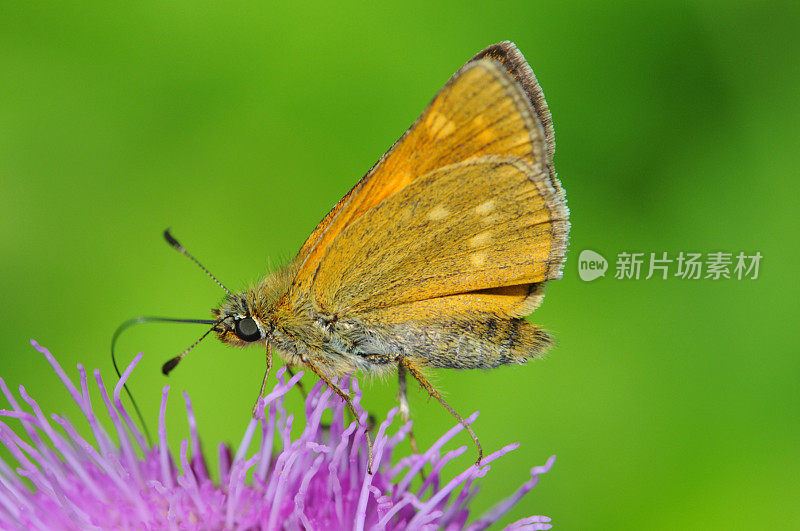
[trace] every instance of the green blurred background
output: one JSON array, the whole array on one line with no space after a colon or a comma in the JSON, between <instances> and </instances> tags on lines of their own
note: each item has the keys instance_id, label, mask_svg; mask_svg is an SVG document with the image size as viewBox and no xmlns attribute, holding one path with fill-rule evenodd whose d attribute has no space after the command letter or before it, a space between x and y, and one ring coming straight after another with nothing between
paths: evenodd
<instances>
[{"instance_id":1,"label":"green blurred background","mask_svg":"<svg viewBox=\"0 0 800 531\"><path fill-rule=\"evenodd\" d=\"M108 352L109 336L120 322L140 313L204 318L222 296L218 288L161 240L166 226L226 284L236 289L261 276L268 260L279 263L292 256L318 221L409 125L453 72L483 46L505 39L514 40L535 69L553 113L557 139L556 167L567 191L573 226L568 266L532 319L554 332L559 344L543 362L488 372L439 371L435 379L459 412L482 411L476 428L487 450L518 440L523 447L495 464L474 504L479 512L526 480L529 468L557 453L557 465L503 522L534 514L549 514L560 529L671 529L800 528L800 359L796 345L798 240L800 77L800 5L796 2L524 2L477 4L406 2L375 7L357 3L169 2L109 3L5 2L0 9L0 323L0 373L13 388L21 383L49 410L77 414L44 360L27 345L32 337L51 349L72 375L78 360L113 381ZM160 364L195 340L202 328L153 324L134 329L121 339L124 359L145 351L131 385L153 427L162 385L173 386L168 425L173 445L187 434L180 390L192 396L204 441L239 441L263 372L262 352L230 350L211 339L201 344L168 380L159 373ZM614 280L612 267L606 277L587 284L577 276L577 255L588 247L613 260L617 252L762 252L759 280ZM414 386L412 397L419 439L428 445L453 421ZM367 406L380 415L394 404L395 382L367 383ZM471 450L450 473L471 463ZM300 396L290 396L289 405L299 411Z\"/></svg>"}]
</instances>

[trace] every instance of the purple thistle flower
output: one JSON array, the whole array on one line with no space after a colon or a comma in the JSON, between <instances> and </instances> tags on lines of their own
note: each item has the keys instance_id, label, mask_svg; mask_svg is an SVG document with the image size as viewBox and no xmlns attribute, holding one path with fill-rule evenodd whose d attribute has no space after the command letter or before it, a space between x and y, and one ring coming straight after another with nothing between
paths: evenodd
<instances>
[{"instance_id":1,"label":"purple thistle flower","mask_svg":"<svg viewBox=\"0 0 800 531\"><path fill-rule=\"evenodd\" d=\"M293 415L286 412L282 400L303 373L286 380L283 368L276 373L279 382L260 403L260 419L251 419L235 455L222 443L219 447L219 481L211 481L201 451L189 395L184 394L191 439L182 441L177 464L167 449L165 419L168 385L163 388L157 444L150 447L120 402L121 388L142 355L135 357L110 395L97 369L93 374L119 442L115 443L99 422L90 402L87 373L79 363L80 389L75 386L48 350L31 341L32 345L45 356L87 419L94 441L84 439L67 419L52 414L52 424L21 385L20 396L30 411L25 411L0 377L0 389L7 398L11 409L0 411L0 416L18 419L28 438L23 438L5 422L0 422L0 440L17 463L16 469L0 459L0 527L4 529L92 529L99 528L172 529L457 529L482 530L498 520L552 468L555 455L543 466L532 468L530 480L484 515L467 524L469 504L477 489L473 483L489 471L491 462L516 448L518 444L504 447L445 483L440 473L447 463L467 451L465 446L442 453L442 447L464 428L459 424L448 431L423 454L400 458L392 466L392 452L410 431L410 423L389 434L397 409L391 409L375 435L373 474L367 472L366 437L362 426L367 414L358 405L361 395L356 379L350 381L362 422L345 423L343 402L319 382L310 393L305 404L306 427L299 437L292 439ZM533 516L513 523L508 529L551 529L549 517ZM431 465L421 486L410 486L425 465ZM251 442L258 429L262 432L260 448L251 451ZM326 410L332 410L332 425L324 427L320 421ZM274 439L280 439L280 451L273 455Z\"/></svg>"}]
</instances>

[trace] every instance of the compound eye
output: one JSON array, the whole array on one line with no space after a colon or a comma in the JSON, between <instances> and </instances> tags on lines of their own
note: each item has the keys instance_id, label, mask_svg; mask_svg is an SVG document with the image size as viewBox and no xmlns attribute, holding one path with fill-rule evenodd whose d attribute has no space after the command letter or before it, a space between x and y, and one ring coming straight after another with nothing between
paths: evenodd
<instances>
[{"instance_id":1,"label":"compound eye","mask_svg":"<svg viewBox=\"0 0 800 531\"><path fill-rule=\"evenodd\" d=\"M261 333L255 321L252 317L248 317L236 321L234 331L238 338L244 341L250 342L258 340L262 338Z\"/></svg>"}]
</instances>

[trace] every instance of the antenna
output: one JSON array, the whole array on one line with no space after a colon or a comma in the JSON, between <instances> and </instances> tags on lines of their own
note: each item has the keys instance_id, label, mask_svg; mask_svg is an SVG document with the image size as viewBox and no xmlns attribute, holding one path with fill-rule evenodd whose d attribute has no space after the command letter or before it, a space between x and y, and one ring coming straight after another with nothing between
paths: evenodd
<instances>
[{"instance_id":1,"label":"antenna","mask_svg":"<svg viewBox=\"0 0 800 531\"><path fill-rule=\"evenodd\" d=\"M115 349L118 338L123 331L135 325L144 323L153 322L187 323L213 325L215 326L222 320L181 319L152 316L139 316L128 320L123 323L117 328L112 337L111 344L111 355L112 363L117 375L121 380L121 372L117 363ZM122 385L133 406L137 416L143 428L148 444L152 444L151 437L147 425L139 408L128 387L127 382Z\"/></svg>"},{"instance_id":2,"label":"antenna","mask_svg":"<svg viewBox=\"0 0 800 531\"><path fill-rule=\"evenodd\" d=\"M208 330L198 339L181 353L167 361L162 367L162 372L166 377L170 373L187 354L209 334L214 331L215 327L230 316L226 316L214 321L210 321L203 324L212 324L212 327Z\"/></svg>"},{"instance_id":3,"label":"antenna","mask_svg":"<svg viewBox=\"0 0 800 531\"><path fill-rule=\"evenodd\" d=\"M163 232L164 237L169 244L178 251L186 256L191 260L199 267L217 284L232 297L232 292L226 287L206 268L192 255L171 235L169 227Z\"/></svg>"}]
</instances>

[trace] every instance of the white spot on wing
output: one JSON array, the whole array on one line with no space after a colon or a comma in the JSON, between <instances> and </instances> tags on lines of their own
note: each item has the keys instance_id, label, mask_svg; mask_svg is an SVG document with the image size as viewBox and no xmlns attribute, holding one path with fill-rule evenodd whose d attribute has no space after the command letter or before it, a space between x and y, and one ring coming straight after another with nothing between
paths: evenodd
<instances>
[{"instance_id":1,"label":"white spot on wing","mask_svg":"<svg viewBox=\"0 0 800 531\"><path fill-rule=\"evenodd\" d=\"M482 247L486 245L491 239L491 235L490 231L483 231L470 239L468 243L470 247L475 248Z\"/></svg>"},{"instance_id":2,"label":"white spot on wing","mask_svg":"<svg viewBox=\"0 0 800 531\"><path fill-rule=\"evenodd\" d=\"M494 200L490 199L479 205L475 209L476 213L480 215L486 215L490 213L494 209L495 203L494 205Z\"/></svg>"},{"instance_id":3,"label":"white spot on wing","mask_svg":"<svg viewBox=\"0 0 800 531\"><path fill-rule=\"evenodd\" d=\"M431 209L428 213L426 217L430 220L440 220L450 215L450 211L449 211L440 204Z\"/></svg>"},{"instance_id":4,"label":"white spot on wing","mask_svg":"<svg viewBox=\"0 0 800 531\"><path fill-rule=\"evenodd\" d=\"M486 129L481 131L477 134L477 138L484 144L489 144L493 142L497 137L493 130L489 129Z\"/></svg>"},{"instance_id":5,"label":"white spot on wing","mask_svg":"<svg viewBox=\"0 0 800 531\"><path fill-rule=\"evenodd\" d=\"M441 129L445 127L448 121L447 117L441 113L434 111L432 111L429 116L425 121L426 125L430 132L434 134L438 134Z\"/></svg>"},{"instance_id":6,"label":"white spot on wing","mask_svg":"<svg viewBox=\"0 0 800 531\"><path fill-rule=\"evenodd\" d=\"M471 264L475 267L481 267L485 264L486 258L486 253L475 253L470 256L470 260Z\"/></svg>"},{"instance_id":7,"label":"white spot on wing","mask_svg":"<svg viewBox=\"0 0 800 531\"><path fill-rule=\"evenodd\" d=\"M441 139L452 134L456 130L456 126L454 121L450 120L446 122L436 134L436 139Z\"/></svg>"}]
</instances>

